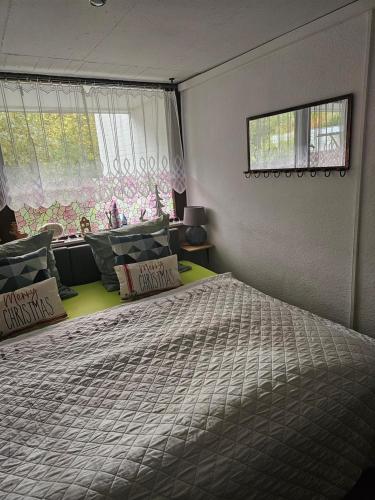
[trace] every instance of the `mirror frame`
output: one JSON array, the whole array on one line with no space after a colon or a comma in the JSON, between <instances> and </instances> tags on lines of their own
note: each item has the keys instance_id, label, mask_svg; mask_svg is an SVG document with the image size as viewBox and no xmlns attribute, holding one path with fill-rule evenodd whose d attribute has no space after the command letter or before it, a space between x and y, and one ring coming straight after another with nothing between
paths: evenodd
<instances>
[{"instance_id":1,"label":"mirror frame","mask_svg":"<svg viewBox=\"0 0 375 500\"><path fill-rule=\"evenodd\" d=\"M305 104L282 109L262 114L251 116L246 118L247 150L247 156L248 170L243 172L248 176L255 173L258 174L264 173L265 174L269 173L280 172L300 172L337 171L347 171L350 167L351 132L352 132L353 95L354 93L350 93L332 98L311 102ZM259 169L252 169L250 162L250 122L259 119L311 107L327 104L343 100L348 100L346 131L345 160L345 165L341 166L294 168Z\"/></svg>"}]
</instances>

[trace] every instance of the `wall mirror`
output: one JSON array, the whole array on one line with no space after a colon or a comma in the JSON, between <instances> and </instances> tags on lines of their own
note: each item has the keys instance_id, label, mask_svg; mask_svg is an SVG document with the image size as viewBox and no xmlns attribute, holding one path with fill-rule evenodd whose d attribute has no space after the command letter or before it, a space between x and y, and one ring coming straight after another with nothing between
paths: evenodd
<instances>
[{"instance_id":1,"label":"wall mirror","mask_svg":"<svg viewBox=\"0 0 375 500\"><path fill-rule=\"evenodd\" d=\"M244 174L272 172L302 172L306 170L312 171L345 170L349 169L350 136L352 105L353 95L349 94L335 98L247 118L248 169Z\"/></svg>"}]
</instances>

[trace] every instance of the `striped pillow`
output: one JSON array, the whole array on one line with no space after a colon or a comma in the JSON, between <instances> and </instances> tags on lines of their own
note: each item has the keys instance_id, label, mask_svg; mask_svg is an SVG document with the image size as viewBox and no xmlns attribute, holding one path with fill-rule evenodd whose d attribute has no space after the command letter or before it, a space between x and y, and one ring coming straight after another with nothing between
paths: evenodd
<instances>
[{"instance_id":1,"label":"striped pillow","mask_svg":"<svg viewBox=\"0 0 375 500\"><path fill-rule=\"evenodd\" d=\"M47 248L42 248L40 249L20 256L12 257L8 257L0 259L0 293L5 293L14 291L23 288L50 278L50 275L47 266Z\"/></svg>"},{"instance_id":2,"label":"striped pillow","mask_svg":"<svg viewBox=\"0 0 375 500\"><path fill-rule=\"evenodd\" d=\"M112 235L109 236L115 258L115 265L122 265L158 259L172 255L169 245L169 233L168 229L163 229L159 231L149 234L140 234L116 236Z\"/></svg>"}]
</instances>

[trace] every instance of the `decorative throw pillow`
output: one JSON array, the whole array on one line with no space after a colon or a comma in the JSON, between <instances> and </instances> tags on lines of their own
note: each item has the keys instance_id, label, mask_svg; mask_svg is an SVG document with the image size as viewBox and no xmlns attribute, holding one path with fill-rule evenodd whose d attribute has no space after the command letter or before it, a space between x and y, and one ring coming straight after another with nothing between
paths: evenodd
<instances>
[{"instance_id":1,"label":"decorative throw pillow","mask_svg":"<svg viewBox=\"0 0 375 500\"><path fill-rule=\"evenodd\" d=\"M63 319L67 316L58 293L58 290L55 278L50 278L41 282L7 293L0 294L0 340L4 339L12 334L27 330L35 326Z\"/></svg>"},{"instance_id":2,"label":"decorative throw pillow","mask_svg":"<svg viewBox=\"0 0 375 500\"><path fill-rule=\"evenodd\" d=\"M178 287L182 284L178 270L178 266L177 255L174 254L163 258L128 264L115 266L115 271L119 280L120 286L120 298L127 299L135 298Z\"/></svg>"},{"instance_id":3,"label":"decorative throw pillow","mask_svg":"<svg viewBox=\"0 0 375 500\"><path fill-rule=\"evenodd\" d=\"M0 259L5 258L23 255L42 248L47 248L47 264L50 275L56 279L60 297L63 299L76 296L77 292L61 283L59 274L55 264L55 260L51 246L53 235L52 231L45 231L36 235L14 241L0 245Z\"/></svg>"},{"instance_id":4,"label":"decorative throw pillow","mask_svg":"<svg viewBox=\"0 0 375 500\"><path fill-rule=\"evenodd\" d=\"M47 248L43 248L21 256L0 259L0 293L10 292L33 284L44 280L50 278L50 275L47 268Z\"/></svg>"},{"instance_id":5,"label":"decorative throw pillow","mask_svg":"<svg viewBox=\"0 0 375 500\"><path fill-rule=\"evenodd\" d=\"M115 257L115 265L121 265L162 258L170 255L171 253L169 245L169 234L168 229L163 229L160 231L149 234L140 234L116 236L109 235L109 237Z\"/></svg>"},{"instance_id":6,"label":"decorative throw pillow","mask_svg":"<svg viewBox=\"0 0 375 500\"><path fill-rule=\"evenodd\" d=\"M95 261L100 272L103 285L108 291L119 290L119 283L114 268L115 263L111 245L109 239L109 235L148 234L169 227L169 216L163 216L154 220L132 225L122 227L114 230L104 231L97 233L89 233L84 235L84 239L91 246Z\"/></svg>"}]
</instances>

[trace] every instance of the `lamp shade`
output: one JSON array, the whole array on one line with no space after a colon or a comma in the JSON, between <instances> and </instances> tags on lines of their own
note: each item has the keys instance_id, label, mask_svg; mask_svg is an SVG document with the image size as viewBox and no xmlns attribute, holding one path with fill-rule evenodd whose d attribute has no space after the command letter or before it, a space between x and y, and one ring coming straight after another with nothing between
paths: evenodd
<instances>
[{"instance_id":1,"label":"lamp shade","mask_svg":"<svg viewBox=\"0 0 375 500\"><path fill-rule=\"evenodd\" d=\"M200 226L208 223L206 212L204 207L200 206L188 206L184 208L184 215L183 224L187 226Z\"/></svg>"}]
</instances>

